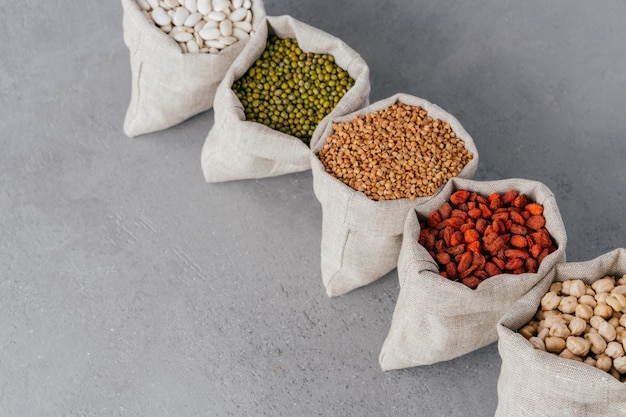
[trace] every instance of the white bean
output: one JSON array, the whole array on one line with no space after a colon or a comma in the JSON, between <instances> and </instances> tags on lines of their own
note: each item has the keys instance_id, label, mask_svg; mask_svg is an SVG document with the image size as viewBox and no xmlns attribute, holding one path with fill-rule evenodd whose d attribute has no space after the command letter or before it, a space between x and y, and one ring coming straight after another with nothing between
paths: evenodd
<instances>
[{"instance_id":1,"label":"white bean","mask_svg":"<svg viewBox=\"0 0 626 417\"><path fill-rule=\"evenodd\" d=\"M146 11L150 11L152 7L147 1L148 0L137 0L137 2L141 9Z\"/></svg>"},{"instance_id":2,"label":"white bean","mask_svg":"<svg viewBox=\"0 0 626 417\"><path fill-rule=\"evenodd\" d=\"M246 40L250 38L250 37L249 33L239 28L235 27L233 30L233 36L239 39L240 40Z\"/></svg>"},{"instance_id":3,"label":"white bean","mask_svg":"<svg viewBox=\"0 0 626 417\"><path fill-rule=\"evenodd\" d=\"M230 13L229 18L232 22L236 22L241 21L245 18L248 12L245 8L239 8L234 10L234 11Z\"/></svg>"},{"instance_id":4,"label":"white bean","mask_svg":"<svg viewBox=\"0 0 626 417\"><path fill-rule=\"evenodd\" d=\"M197 0L197 7L198 11L204 15L208 15L211 11L212 9L210 0Z\"/></svg>"},{"instance_id":5,"label":"white bean","mask_svg":"<svg viewBox=\"0 0 626 417\"><path fill-rule=\"evenodd\" d=\"M222 49L225 47L219 40L206 40L205 44L209 47L211 48Z\"/></svg>"},{"instance_id":6,"label":"white bean","mask_svg":"<svg viewBox=\"0 0 626 417\"><path fill-rule=\"evenodd\" d=\"M232 5L234 9L237 9L242 7L243 6L244 0L232 0Z\"/></svg>"},{"instance_id":7,"label":"white bean","mask_svg":"<svg viewBox=\"0 0 626 417\"><path fill-rule=\"evenodd\" d=\"M152 8L153 9L157 9L155 8L160 7L159 5L159 1L157 0L147 0L147 1L150 5Z\"/></svg>"},{"instance_id":8,"label":"white bean","mask_svg":"<svg viewBox=\"0 0 626 417\"><path fill-rule=\"evenodd\" d=\"M208 21L204 27L203 28L203 29L212 28L218 28L220 23L214 20L208 20Z\"/></svg>"},{"instance_id":9,"label":"white bean","mask_svg":"<svg viewBox=\"0 0 626 417\"><path fill-rule=\"evenodd\" d=\"M158 7L154 8L151 14L152 18L157 25L162 26L166 26L170 24L172 20L168 14L162 8L157 6Z\"/></svg>"},{"instance_id":10,"label":"white bean","mask_svg":"<svg viewBox=\"0 0 626 417\"><path fill-rule=\"evenodd\" d=\"M200 20L193 28L195 32L199 32L203 29L206 24L207 23L203 20Z\"/></svg>"},{"instance_id":11,"label":"white bean","mask_svg":"<svg viewBox=\"0 0 626 417\"><path fill-rule=\"evenodd\" d=\"M189 53L199 53L199 47L195 40L192 39L187 42L186 45Z\"/></svg>"},{"instance_id":12,"label":"white bean","mask_svg":"<svg viewBox=\"0 0 626 417\"><path fill-rule=\"evenodd\" d=\"M233 33L233 28L232 23L230 20L226 19L222 21L221 21L219 25L219 29L221 33L224 37L228 37L232 35Z\"/></svg>"},{"instance_id":13,"label":"white bean","mask_svg":"<svg viewBox=\"0 0 626 417\"><path fill-rule=\"evenodd\" d=\"M173 36L176 41L181 42L185 42L185 43L193 39L193 35L191 33L187 32L178 32L173 35Z\"/></svg>"},{"instance_id":14,"label":"white bean","mask_svg":"<svg viewBox=\"0 0 626 417\"><path fill-rule=\"evenodd\" d=\"M219 22L225 19L226 17L224 13L217 11L212 11L206 16L210 19Z\"/></svg>"},{"instance_id":15,"label":"white bean","mask_svg":"<svg viewBox=\"0 0 626 417\"><path fill-rule=\"evenodd\" d=\"M184 26L190 27L194 27L202 18L202 14L196 12L191 14L187 17L187 18L184 23Z\"/></svg>"},{"instance_id":16,"label":"white bean","mask_svg":"<svg viewBox=\"0 0 626 417\"><path fill-rule=\"evenodd\" d=\"M233 26L236 28L238 28L248 33L252 30L252 26L251 26L250 22L244 21L240 21L238 22L233 22Z\"/></svg>"},{"instance_id":17,"label":"white bean","mask_svg":"<svg viewBox=\"0 0 626 417\"><path fill-rule=\"evenodd\" d=\"M183 26L186 20L189 16L190 15L189 11L185 8L184 7L180 7L175 10L175 13L173 19L174 25L179 26Z\"/></svg>"},{"instance_id":18,"label":"white bean","mask_svg":"<svg viewBox=\"0 0 626 417\"><path fill-rule=\"evenodd\" d=\"M226 0L214 0L213 5L213 9L216 11L220 12L225 10L229 8L230 6L230 1Z\"/></svg>"},{"instance_id":19,"label":"white bean","mask_svg":"<svg viewBox=\"0 0 626 417\"><path fill-rule=\"evenodd\" d=\"M213 40L218 39L221 34L220 30L216 28L206 28L206 27L200 31L199 34L205 41Z\"/></svg>"},{"instance_id":20,"label":"white bean","mask_svg":"<svg viewBox=\"0 0 626 417\"><path fill-rule=\"evenodd\" d=\"M197 6L197 1L195 0L185 0L185 6L190 13L194 13L198 11Z\"/></svg>"},{"instance_id":21,"label":"white bean","mask_svg":"<svg viewBox=\"0 0 626 417\"><path fill-rule=\"evenodd\" d=\"M231 36L222 36L224 37L220 37L219 40L224 46L229 46L237 42L239 40L235 37Z\"/></svg>"}]
</instances>

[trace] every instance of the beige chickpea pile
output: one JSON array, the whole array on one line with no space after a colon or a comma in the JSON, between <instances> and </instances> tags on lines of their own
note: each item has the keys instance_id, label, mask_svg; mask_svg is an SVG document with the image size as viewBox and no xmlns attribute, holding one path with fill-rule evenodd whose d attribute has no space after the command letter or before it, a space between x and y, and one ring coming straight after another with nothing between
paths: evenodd
<instances>
[{"instance_id":1,"label":"beige chickpea pile","mask_svg":"<svg viewBox=\"0 0 626 417\"><path fill-rule=\"evenodd\" d=\"M390 200L404 198L414 200L418 197L433 195L441 185L459 174L463 168L474 156L465 148L463 140L459 139L449 124L431 117L420 107L396 103L382 110L355 117L352 121L333 124L333 133L326 139L326 143L318 155L327 172L355 190L365 193L372 200Z\"/></svg>"},{"instance_id":2,"label":"beige chickpea pile","mask_svg":"<svg viewBox=\"0 0 626 417\"><path fill-rule=\"evenodd\" d=\"M553 283L541 301L541 306L531 321L518 331L537 349L553 353L561 357L586 363L610 374L622 382L626 381L626 313L626 274L618 279L612 276L606 276L590 285L585 284L582 280L569 280Z\"/></svg>"}]
</instances>

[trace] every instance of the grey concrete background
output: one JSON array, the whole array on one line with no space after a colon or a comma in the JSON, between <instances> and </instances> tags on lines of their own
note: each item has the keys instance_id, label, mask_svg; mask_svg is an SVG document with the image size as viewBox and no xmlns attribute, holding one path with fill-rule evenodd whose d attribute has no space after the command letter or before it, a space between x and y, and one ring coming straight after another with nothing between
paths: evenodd
<instances>
[{"instance_id":1,"label":"grey concrete background","mask_svg":"<svg viewBox=\"0 0 626 417\"><path fill-rule=\"evenodd\" d=\"M3 40L0 44L0 372L0 416L489 416L495 413L500 362L496 343L452 361L429 366L383 373L378 366L377 355L387 333L399 288L396 270L372 285L332 300L325 295L319 271L321 209L313 194L310 172L272 178L210 185L204 182L199 165L200 150L214 119L211 110L168 130L134 139L123 136L122 123L131 94L128 52L122 41L121 5L118 1L42 2L29 0L0 4ZM365 58L371 69L372 102L401 91L425 98L454 114L474 138L481 157L476 179L527 178L542 181L555 192L568 233L568 261L587 260L626 244L626 147L624 113L626 106L626 5L621 1L385 1L363 0L359 2L266 0L269 15L288 14L343 39Z\"/></svg>"}]
</instances>

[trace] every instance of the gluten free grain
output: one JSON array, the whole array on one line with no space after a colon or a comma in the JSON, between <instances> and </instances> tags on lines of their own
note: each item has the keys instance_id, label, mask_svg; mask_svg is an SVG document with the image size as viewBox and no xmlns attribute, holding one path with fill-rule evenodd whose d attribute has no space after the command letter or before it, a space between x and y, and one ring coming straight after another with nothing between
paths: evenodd
<instances>
[{"instance_id":1,"label":"gluten free grain","mask_svg":"<svg viewBox=\"0 0 626 417\"><path fill-rule=\"evenodd\" d=\"M465 148L463 140L459 139L449 124L438 119L433 119L423 108L398 102L382 110L355 117L352 121L333 124L333 133L326 139L326 143L318 155L327 172L355 190L360 191L373 200L391 200L403 198L414 200L418 197L431 196L451 178L457 176L474 155Z\"/></svg>"}]
</instances>

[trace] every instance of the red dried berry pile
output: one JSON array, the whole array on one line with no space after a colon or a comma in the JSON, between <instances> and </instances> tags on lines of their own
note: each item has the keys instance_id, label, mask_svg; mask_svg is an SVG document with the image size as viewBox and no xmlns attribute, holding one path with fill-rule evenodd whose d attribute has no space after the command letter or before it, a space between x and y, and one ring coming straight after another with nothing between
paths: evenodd
<instances>
[{"instance_id":1,"label":"red dried berry pile","mask_svg":"<svg viewBox=\"0 0 626 417\"><path fill-rule=\"evenodd\" d=\"M458 190L451 195L449 201L420 222L421 229L418 242L425 247L437 262L443 277L460 282L474 290L483 281L493 276L505 273L517 274L537 272L542 260L558 248L546 228L542 205L528 201L527 196L514 190L510 190L502 195L493 192L488 198L466 190Z\"/></svg>"}]
</instances>

